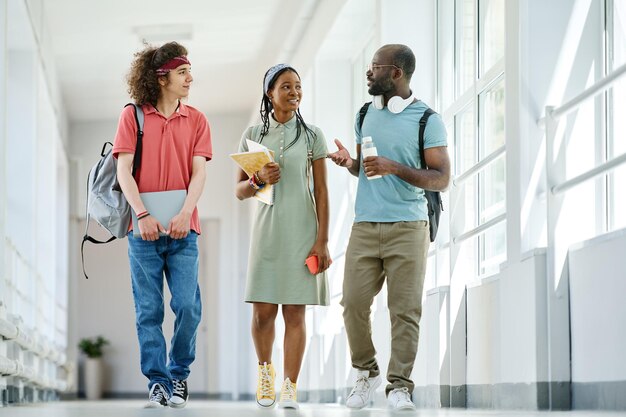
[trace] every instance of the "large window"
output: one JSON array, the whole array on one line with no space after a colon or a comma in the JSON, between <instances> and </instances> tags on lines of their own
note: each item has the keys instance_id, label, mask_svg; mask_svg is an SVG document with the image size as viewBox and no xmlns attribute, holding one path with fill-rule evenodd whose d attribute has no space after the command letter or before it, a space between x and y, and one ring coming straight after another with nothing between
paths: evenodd
<instances>
[{"instance_id":1,"label":"large window","mask_svg":"<svg viewBox=\"0 0 626 417\"><path fill-rule=\"evenodd\" d=\"M472 271L466 279L471 280L478 276L488 275L498 271L500 263L506 260L506 229L505 214L506 184L505 179L506 163L504 125L504 0L443 0L439 5L439 24L448 31L439 30L439 64L441 80L454 80L455 88L451 89L441 81L438 93L443 106L445 122L454 126L454 160L454 185L451 190L451 199L456 205L451 222L450 228L454 244L461 245L467 272ZM445 13L455 9L453 24ZM450 50L454 50L454 64L450 65Z\"/></svg>"}]
</instances>

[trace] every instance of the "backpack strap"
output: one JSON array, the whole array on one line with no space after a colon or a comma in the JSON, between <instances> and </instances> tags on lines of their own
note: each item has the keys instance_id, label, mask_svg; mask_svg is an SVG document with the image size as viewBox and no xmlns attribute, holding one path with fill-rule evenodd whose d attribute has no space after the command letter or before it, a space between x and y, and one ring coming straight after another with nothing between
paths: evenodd
<instances>
[{"instance_id":1,"label":"backpack strap","mask_svg":"<svg viewBox=\"0 0 626 417\"><path fill-rule=\"evenodd\" d=\"M143 112L141 106L134 103L128 103L123 107L133 106L135 119L137 127L137 140L136 147L133 159L132 177L134 177L137 171L141 165L141 160L143 140L144 113Z\"/></svg>"},{"instance_id":2,"label":"backpack strap","mask_svg":"<svg viewBox=\"0 0 626 417\"><path fill-rule=\"evenodd\" d=\"M364 119L367 113L368 109L372 102L371 101L363 104L359 111L359 124L358 124L360 131L362 128L362 126L364 122Z\"/></svg>"},{"instance_id":3,"label":"backpack strap","mask_svg":"<svg viewBox=\"0 0 626 417\"><path fill-rule=\"evenodd\" d=\"M426 125L428 120L431 115L435 113L431 108L427 108L419 122L419 148L421 167L423 169L427 169L427 165L425 160L424 151L424 137Z\"/></svg>"},{"instance_id":4,"label":"backpack strap","mask_svg":"<svg viewBox=\"0 0 626 417\"><path fill-rule=\"evenodd\" d=\"M88 279L85 268L84 255L84 245L86 241L88 241L95 244L104 244L109 243L116 239L118 239L114 236L105 241L99 241L85 233L81 245L81 251L82 267L85 278ZM87 226L88 228L89 220L89 215L87 218Z\"/></svg>"}]
</instances>

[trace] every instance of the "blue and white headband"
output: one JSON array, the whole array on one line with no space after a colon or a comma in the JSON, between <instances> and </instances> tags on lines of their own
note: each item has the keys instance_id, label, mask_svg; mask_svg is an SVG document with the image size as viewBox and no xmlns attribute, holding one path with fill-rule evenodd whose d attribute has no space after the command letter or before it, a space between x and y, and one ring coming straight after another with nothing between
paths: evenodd
<instances>
[{"instance_id":1,"label":"blue and white headband","mask_svg":"<svg viewBox=\"0 0 626 417\"><path fill-rule=\"evenodd\" d=\"M291 69L295 71L291 66L287 64L282 63L272 66L267 72L264 79L264 92L267 96L269 90L269 86L273 79L275 77L277 73L286 68L287 68Z\"/></svg>"}]
</instances>

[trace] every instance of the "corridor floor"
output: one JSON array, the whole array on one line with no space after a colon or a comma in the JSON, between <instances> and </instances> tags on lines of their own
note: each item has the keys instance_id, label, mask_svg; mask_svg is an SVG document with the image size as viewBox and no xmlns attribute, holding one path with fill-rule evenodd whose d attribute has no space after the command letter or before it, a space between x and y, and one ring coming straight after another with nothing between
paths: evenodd
<instances>
[{"instance_id":1,"label":"corridor floor","mask_svg":"<svg viewBox=\"0 0 626 417\"><path fill-rule=\"evenodd\" d=\"M23 405L0 408L0 417L160 417L164 416L189 417L267 417L272 416L327 417L367 417L390 416L447 417L477 417L481 416L492 417L599 417L626 417L626 412L586 411L553 412L543 411L530 411L442 409L424 410L409 412L394 412L381 408L368 408L357 411L352 411L335 404L301 404L300 410L259 410L253 402L199 401L191 401L187 407L179 410L170 408L158 409L142 409L144 401L136 400L129 401L111 400L94 402L84 401L77 401L44 403L32 405Z\"/></svg>"}]
</instances>

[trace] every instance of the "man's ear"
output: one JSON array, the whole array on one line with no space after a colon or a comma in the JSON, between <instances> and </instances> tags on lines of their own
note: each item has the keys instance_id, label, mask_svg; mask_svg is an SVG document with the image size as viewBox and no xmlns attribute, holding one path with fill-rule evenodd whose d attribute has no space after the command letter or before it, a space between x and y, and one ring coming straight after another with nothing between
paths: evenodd
<instances>
[{"instance_id":1,"label":"man's ear","mask_svg":"<svg viewBox=\"0 0 626 417\"><path fill-rule=\"evenodd\" d=\"M394 68L394 73L392 77L395 80L399 80L403 77L404 73L402 69L400 68Z\"/></svg>"}]
</instances>

